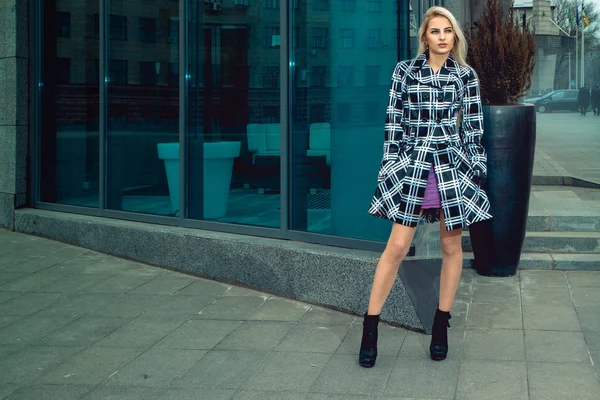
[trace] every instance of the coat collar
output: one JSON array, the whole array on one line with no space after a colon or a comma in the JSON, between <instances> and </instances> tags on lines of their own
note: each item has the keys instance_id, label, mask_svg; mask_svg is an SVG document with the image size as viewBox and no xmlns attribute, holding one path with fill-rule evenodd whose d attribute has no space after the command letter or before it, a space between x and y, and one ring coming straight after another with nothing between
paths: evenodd
<instances>
[{"instance_id":1,"label":"coat collar","mask_svg":"<svg viewBox=\"0 0 600 400\"><path fill-rule=\"evenodd\" d=\"M410 66L409 73L412 78L426 85L434 86L440 88L451 83L460 78L460 66L453 55L449 55L446 61L437 74L433 72L433 71L427 62L427 53L425 52L414 59Z\"/></svg>"}]
</instances>

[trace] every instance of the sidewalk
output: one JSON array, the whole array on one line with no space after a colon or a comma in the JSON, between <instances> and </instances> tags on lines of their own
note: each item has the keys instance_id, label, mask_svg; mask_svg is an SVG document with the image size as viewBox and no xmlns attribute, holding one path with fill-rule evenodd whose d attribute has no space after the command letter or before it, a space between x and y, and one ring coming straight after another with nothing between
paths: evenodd
<instances>
[{"instance_id":1,"label":"sidewalk","mask_svg":"<svg viewBox=\"0 0 600 400\"><path fill-rule=\"evenodd\" d=\"M380 328L379 360L373 369L363 369L357 364L362 322L360 318L238 287L189 276L34 237L0 230L0 399L70 400L75 399L169 399L174 400L269 399L273 400L310 399L498 399L587 400L600 399L600 272L523 271L515 278L487 279L465 269L452 313L449 358L441 363L428 359L429 336L385 325Z\"/></svg>"},{"instance_id":2,"label":"sidewalk","mask_svg":"<svg viewBox=\"0 0 600 400\"><path fill-rule=\"evenodd\" d=\"M589 114L585 117L573 112L558 112L549 114L543 114L537 113L537 122L536 150L534 166L534 176L564 176L576 178L595 183L600 184L600 162L597 157L600 152L600 117Z\"/></svg>"}]
</instances>

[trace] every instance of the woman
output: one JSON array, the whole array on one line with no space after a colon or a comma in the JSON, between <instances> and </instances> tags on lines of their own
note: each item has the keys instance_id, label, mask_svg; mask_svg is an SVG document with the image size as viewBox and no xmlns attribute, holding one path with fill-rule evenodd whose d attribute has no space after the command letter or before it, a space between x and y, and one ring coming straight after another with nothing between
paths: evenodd
<instances>
[{"instance_id":1,"label":"woman","mask_svg":"<svg viewBox=\"0 0 600 400\"><path fill-rule=\"evenodd\" d=\"M359 359L360 366L372 367L376 362L379 315L395 280L401 262L407 253L420 218L428 222L439 221L442 252L442 265L439 303L434 318L430 349L431 359L444 360L448 352L447 332L451 308L462 271L462 228L476 222L491 218L490 205L486 194L480 186L487 174L487 155L481 144L483 120L478 78L474 70L466 64L467 43L455 17L446 8L434 7L427 11L419 31L419 56L414 59L400 62L394 70L386 121L382 163L378 177L378 184L368 212L375 216L393 221L390 237L376 269L368 309L364 316L363 331ZM462 120L460 130L458 125L459 113Z\"/></svg>"}]
</instances>

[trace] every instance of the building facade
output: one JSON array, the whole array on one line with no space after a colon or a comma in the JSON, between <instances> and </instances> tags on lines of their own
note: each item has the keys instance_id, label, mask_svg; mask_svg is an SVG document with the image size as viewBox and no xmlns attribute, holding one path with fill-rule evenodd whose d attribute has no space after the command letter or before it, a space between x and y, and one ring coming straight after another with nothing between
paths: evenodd
<instances>
[{"instance_id":1,"label":"building facade","mask_svg":"<svg viewBox=\"0 0 600 400\"><path fill-rule=\"evenodd\" d=\"M98 0L2 1L9 40L3 44L3 85L9 95L4 100L2 145L7 174L2 178L2 226L14 226L14 210L24 206L78 214L321 243L361 248L379 248L387 236L387 225L365 213L375 185L390 77L397 60L414 56L418 42L416 37L422 14L440 0L294 0L284 5L278 0ZM448 4L456 15L467 14L468 3Z\"/></svg>"}]
</instances>

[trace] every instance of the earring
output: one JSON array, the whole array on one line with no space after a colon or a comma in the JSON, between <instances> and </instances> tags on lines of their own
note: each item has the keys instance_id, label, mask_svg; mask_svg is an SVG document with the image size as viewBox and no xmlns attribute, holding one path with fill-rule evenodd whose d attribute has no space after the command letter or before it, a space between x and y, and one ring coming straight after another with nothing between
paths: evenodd
<instances>
[{"instance_id":1,"label":"earring","mask_svg":"<svg viewBox=\"0 0 600 400\"><path fill-rule=\"evenodd\" d=\"M429 47L427 43L425 43L425 47L427 51L429 48Z\"/></svg>"}]
</instances>

